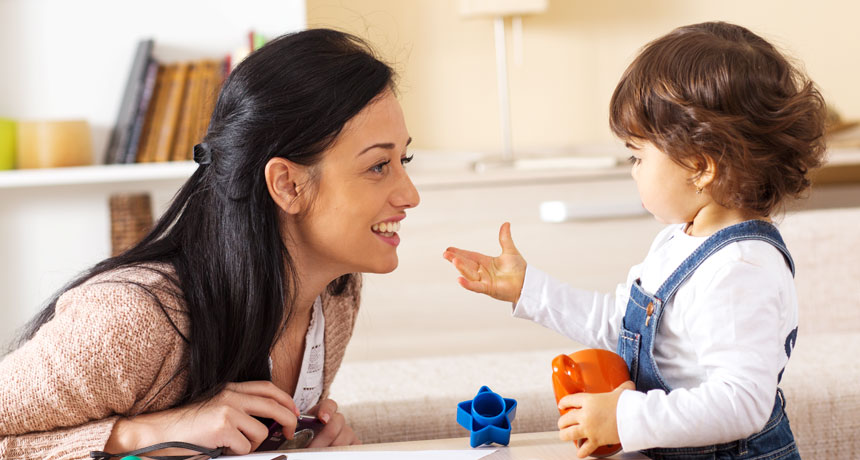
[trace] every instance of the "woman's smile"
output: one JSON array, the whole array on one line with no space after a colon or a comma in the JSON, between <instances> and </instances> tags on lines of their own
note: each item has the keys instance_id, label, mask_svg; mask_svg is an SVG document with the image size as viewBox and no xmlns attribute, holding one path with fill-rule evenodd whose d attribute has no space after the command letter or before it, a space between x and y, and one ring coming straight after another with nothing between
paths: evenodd
<instances>
[{"instance_id":1,"label":"woman's smile","mask_svg":"<svg viewBox=\"0 0 860 460\"><path fill-rule=\"evenodd\" d=\"M375 234L378 237L383 241L395 247L399 245L400 241L399 235L397 233L400 229L400 221L406 216L398 216L372 225L371 229Z\"/></svg>"}]
</instances>

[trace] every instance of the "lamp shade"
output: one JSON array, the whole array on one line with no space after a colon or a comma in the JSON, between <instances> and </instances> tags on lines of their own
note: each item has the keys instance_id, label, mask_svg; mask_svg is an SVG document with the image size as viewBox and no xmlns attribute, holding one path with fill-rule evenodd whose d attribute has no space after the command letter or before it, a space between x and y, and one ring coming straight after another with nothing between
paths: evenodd
<instances>
[{"instance_id":1,"label":"lamp shade","mask_svg":"<svg viewBox=\"0 0 860 460\"><path fill-rule=\"evenodd\" d=\"M460 0L460 15L467 18L486 17L519 16L542 13L546 11L548 7L548 0Z\"/></svg>"}]
</instances>

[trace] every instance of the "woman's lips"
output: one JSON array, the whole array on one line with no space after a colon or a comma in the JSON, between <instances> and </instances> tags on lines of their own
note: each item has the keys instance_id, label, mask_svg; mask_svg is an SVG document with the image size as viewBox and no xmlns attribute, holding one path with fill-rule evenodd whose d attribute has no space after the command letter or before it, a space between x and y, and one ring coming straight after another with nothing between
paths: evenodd
<instances>
[{"instance_id":1,"label":"woman's lips","mask_svg":"<svg viewBox=\"0 0 860 460\"><path fill-rule=\"evenodd\" d=\"M400 216L372 225L371 229L374 233L377 236L385 242L396 247L400 241L399 235L397 233L401 228L400 220L402 220L404 216Z\"/></svg>"},{"instance_id":2,"label":"woman's lips","mask_svg":"<svg viewBox=\"0 0 860 460\"><path fill-rule=\"evenodd\" d=\"M374 232L375 235L383 241L395 247L399 246L400 240L400 236L396 233L392 233L388 236L377 232Z\"/></svg>"}]
</instances>

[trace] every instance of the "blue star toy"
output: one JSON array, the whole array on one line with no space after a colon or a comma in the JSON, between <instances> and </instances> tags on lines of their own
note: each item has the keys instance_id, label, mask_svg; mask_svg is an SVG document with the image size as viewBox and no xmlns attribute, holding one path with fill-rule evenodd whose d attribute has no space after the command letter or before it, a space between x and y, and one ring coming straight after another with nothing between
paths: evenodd
<instances>
[{"instance_id":1,"label":"blue star toy","mask_svg":"<svg viewBox=\"0 0 860 460\"><path fill-rule=\"evenodd\" d=\"M457 423L471 432L470 441L471 447L477 447L481 445L494 443L504 445L509 443L511 431L511 423L515 417L516 411L516 400L508 398L503 398L486 386L482 385L474 399L458 403L457 412Z\"/></svg>"}]
</instances>

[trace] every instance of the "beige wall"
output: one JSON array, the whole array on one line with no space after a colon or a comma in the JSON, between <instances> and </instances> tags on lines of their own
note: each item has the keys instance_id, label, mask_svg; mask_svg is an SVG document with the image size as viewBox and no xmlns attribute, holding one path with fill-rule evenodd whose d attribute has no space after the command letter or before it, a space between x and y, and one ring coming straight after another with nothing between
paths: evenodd
<instances>
[{"instance_id":1,"label":"beige wall","mask_svg":"<svg viewBox=\"0 0 860 460\"><path fill-rule=\"evenodd\" d=\"M818 82L830 104L848 118L860 118L860 93L855 86L860 72L860 3L840 0L799 1L771 0L549 0L549 12L524 18L522 65L515 64L510 42L510 20L508 56L514 149L521 151L553 151L577 145L613 142L607 126L608 100L620 74L641 46L677 26L710 20L724 20L749 27L805 63L808 72ZM421 149L500 151L502 143L499 126L492 19L460 19L458 0L307 0L307 26L328 26L352 32L370 40L384 58L394 64L399 73L401 98L415 146Z\"/></svg>"}]
</instances>

